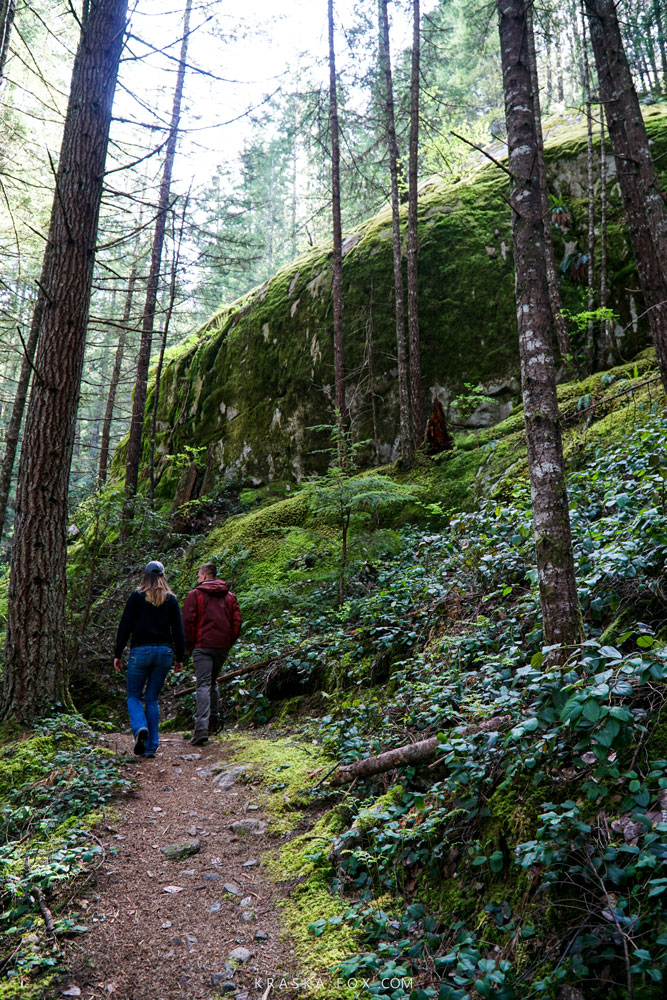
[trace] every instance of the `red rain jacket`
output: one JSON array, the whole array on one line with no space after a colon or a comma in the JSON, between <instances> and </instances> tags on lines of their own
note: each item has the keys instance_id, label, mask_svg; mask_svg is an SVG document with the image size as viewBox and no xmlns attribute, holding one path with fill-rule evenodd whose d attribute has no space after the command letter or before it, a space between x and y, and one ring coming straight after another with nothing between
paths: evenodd
<instances>
[{"instance_id":1,"label":"red rain jacket","mask_svg":"<svg viewBox=\"0 0 667 1000\"><path fill-rule=\"evenodd\" d=\"M220 580L204 581L188 593L183 608L183 620L186 643L186 649L190 652L195 648L230 649L240 634L242 619L238 601L226 582Z\"/></svg>"}]
</instances>

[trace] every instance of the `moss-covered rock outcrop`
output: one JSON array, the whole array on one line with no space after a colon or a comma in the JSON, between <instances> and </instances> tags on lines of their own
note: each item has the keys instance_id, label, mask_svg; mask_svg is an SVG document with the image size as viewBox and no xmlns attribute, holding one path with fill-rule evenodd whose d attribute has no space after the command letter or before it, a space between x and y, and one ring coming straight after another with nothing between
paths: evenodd
<instances>
[{"instance_id":1,"label":"moss-covered rock outcrop","mask_svg":"<svg viewBox=\"0 0 667 1000\"><path fill-rule=\"evenodd\" d=\"M324 460L315 453L322 439L311 427L332 421L331 247L317 246L277 272L269 281L218 313L186 343L171 351L163 373L157 427L158 493L171 498L183 473L186 446L198 448L199 482L193 491L195 468L190 466L188 496L209 488L218 477L298 478ZM423 185L420 201L420 313L425 397L448 401L463 391L466 383L482 384L497 404L490 407L497 420L508 413L517 390L518 359L507 177L493 165L484 165L469 179L456 183L432 180ZM346 235L344 243L345 349L353 433L361 440L373 438L373 402L382 457L394 457L398 430L390 214L387 209ZM585 241L586 138L583 118L575 115L555 129L546 149L551 190L568 207L572 222L564 237L556 233L557 259ZM619 314L619 344L626 357L642 342L641 305L634 300L635 278L611 155L608 160L609 200L609 267L612 304ZM658 166L667 164L667 107L662 105L647 110L647 122ZM574 312L584 308L582 287L562 278L564 306ZM153 389L149 390L147 412L152 413Z\"/></svg>"}]
</instances>

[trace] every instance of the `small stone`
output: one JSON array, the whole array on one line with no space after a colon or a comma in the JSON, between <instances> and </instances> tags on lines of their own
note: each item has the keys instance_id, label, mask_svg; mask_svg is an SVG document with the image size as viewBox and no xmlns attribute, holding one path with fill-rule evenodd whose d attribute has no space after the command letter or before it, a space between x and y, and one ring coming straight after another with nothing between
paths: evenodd
<instances>
[{"instance_id":1,"label":"small stone","mask_svg":"<svg viewBox=\"0 0 667 1000\"><path fill-rule=\"evenodd\" d=\"M221 876L216 873L204 873L202 876L202 881L207 883L214 882L220 880Z\"/></svg>"},{"instance_id":2,"label":"small stone","mask_svg":"<svg viewBox=\"0 0 667 1000\"><path fill-rule=\"evenodd\" d=\"M256 819L248 818L236 821L231 824L230 828L233 833L241 835L251 834L258 835L263 834L266 828L266 823Z\"/></svg>"},{"instance_id":3,"label":"small stone","mask_svg":"<svg viewBox=\"0 0 667 1000\"><path fill-rule=\"evenodd\" d=\"M251 867L257 865L257 860L253 858L251 858L244 862L242 866L245 867Z\"/></svg>"},{"instance_id":4,"label":"small stone","mask_svg":"<svg viewBox=\"0 0 667 1000\"><path fill-rule=\"evenodd\" d=\"M229 894L235 896L240 896L240 889L238 885L234 883L225 883L223 887L224 891Z\"/></svg>"},{"instance_id":5,"label":"small stone","mask_svg":"<svg viewBox=\"0 0 667 1000\"><path fill-rule=\"evenodd\" d=\"M211 977L212 985L217 988L222 992L229 992L235 989L234 983L229 980L229 974L225 972L223 973L213 973Z\"/></svg>"},{"instance_id":6,"label":"small stone","mask_svg":"<svg viewBox=\"0 0 667 1000\"><path fill-rule=\"evenodd\" d=\"M172 924L172 921L168 920L164 920L161 925L162 929L167 929L171 928Z\"/></svg>"},{"instance_id":7,"label":"small stone","mask_svg":"<svg viewBox=\"0 0 667 1000\"><path fill-rule=\"evenodd\" d=\"M170 941L171 944L175 946L180 946L184 944L184 939L180 936L174 936Z\"/></svg>"},{"instance_id":8,"label":"small stone","mask_svg":"<svg viewBox=\"0 0 667 1000\"><path fill-rule=\"evenodd\" d=\"M181 759L186 761L197 760L201 759L201 754L193 753L195 754L186 754L180 755Z\"/></svg>"},{"instance_id":9,"label":"small stone","mask_svg":"<svg viewBox=\"0 0 667 1000\"><path fill-rule=\"evenodd\" d=\"M269 935L265 932L261 930L257 930L254 936L254 939L260 941L265 941L269 939Z\"/></svg>"},{"instance_id":10,"label":"small stone","mask_svg":"<svg viewBox=\"0 0 667 1000\"><path fill-rule=\"evenodd\" d=\"M240 900L239 906L244 909L252 906L253 902L252 896L247 896Z\"/></svg>"},{"instance_id":11,"label":"small stone","mask_svg":"<svg viewBox=\"0 0 667 1000\"><path fill-rule=\"evenodd\" d=\"M254 922L257 918L254 910L246 909L241 912L241 920L246 923Z\"/></svg>"},{"instance_id":12,"label":"small stone","mask_svg":"<svg viewBox=\"0 0 667 1000\"><path fill-rule=\"evenodd\" d=\"M217 787L224 790L230 788L239 781L248 770L247 765L238 765L233 767L224 769L214 777L213 782Z\"/></svg>"},{"instance_id":13,"label":"small stone","mask_svg":"<svg viewBox=\"0 0 667 1000\"><path fill-rule=\"evenodd\" d=\"M201 842L197 840L175 843L162 848L162 852L167 859L171 861L181 860L191 856L199 852L201 848Z\"/></svg>"},{"instance_id":14,"label":"small stone","mask_svg":"<svg viewBox=\"0 0 667 1000\"><path fill-rule=\"evenodd\" d=\"M192 837L196 837L197 829L195 825L191 825L193 826L188 827L187 831L186 831L188 835Z\"/></svg>"},{"instance_id":15,"label":"small stone","mask_svg":"<svg viewBox=\"0 0 667 1000\"><path fill-rule=\"evenodd\" d=\"M247 807L247 811L255 811L259 810L260 807L257 805L248 805Z\"/></svg>"},{"instance_id":16,"label":"small stone","mask_svg":"<svg viewBox=\"0 0 667 1000\"><path fill-rule=\"evenodd\" d=\"M244 965L253 955L253 953L244 947L240 946L232 950L228 957L230 962L236 962Z\"/></svg>"},{"instance_id":17,"label":"small stone","mask_svg":"<svg viewBox=\"0 0 667 1000\"><path fill-rule=\"evenodd\" d=\"M215 902L209 907L207 912L211 913L215 913L220 911L222 906L223 905L219 902Z\"/></svg>"}]
</instances>

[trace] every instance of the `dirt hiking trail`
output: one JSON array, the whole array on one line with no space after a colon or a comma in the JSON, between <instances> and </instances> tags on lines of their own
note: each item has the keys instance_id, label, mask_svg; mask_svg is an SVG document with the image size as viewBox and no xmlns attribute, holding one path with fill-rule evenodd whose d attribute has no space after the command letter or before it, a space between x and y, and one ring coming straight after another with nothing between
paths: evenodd
<instances>
[{"instance_id":1,"label":"dirt hiking trail","mask_svg":"<svg viewBox=\"0 0 667 1000\"><path fill-rule=\"evenodd\" d=\"M239 1000L304 997L296 988L270 986L269 979L290 981L297 976L293 948L281 932L278 903L289 894L290 883L277 884L268 877L261 861L263 854L286 839L267 832L267 818L262 814L257 784L244 784L243 765L232 758L237 748L232 741L215 740L202 747L193 747L178 733L163 736L155 759L134 758L130 736L114 732L102 738L104 744L124 757L123 772L137 782L133 790L117 801L109 819L95 829L106 854L93 882L88 883L73 904L90 930L68 944L64 955L69 974L61 987L64 995L121 1000L212 1000L222 995ZM187 845L183 850L195 852L178 860L168 860L163 850L171 845ZM240 821L248 830L231 827Z\"/></svg>"}]
</instances>

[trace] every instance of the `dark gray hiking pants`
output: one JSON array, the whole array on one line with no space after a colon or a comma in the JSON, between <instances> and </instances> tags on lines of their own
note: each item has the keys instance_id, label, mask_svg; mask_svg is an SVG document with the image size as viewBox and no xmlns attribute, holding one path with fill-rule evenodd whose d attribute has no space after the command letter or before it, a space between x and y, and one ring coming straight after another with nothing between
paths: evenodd
<instances>
[{"instance_id":1,"label":"dark gray hiking pants","mask_svg":"<svg viewBox=\"0 0 667 1000\"><path fill-rule=\"evenodd\" d=\"M208 731L210 716L219 717L219 696L217 680L228 653L228 649L196 648L192 652L196 681L196 705L194 721L194 732Z\"/></svg>"}]
</instances>

